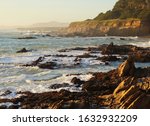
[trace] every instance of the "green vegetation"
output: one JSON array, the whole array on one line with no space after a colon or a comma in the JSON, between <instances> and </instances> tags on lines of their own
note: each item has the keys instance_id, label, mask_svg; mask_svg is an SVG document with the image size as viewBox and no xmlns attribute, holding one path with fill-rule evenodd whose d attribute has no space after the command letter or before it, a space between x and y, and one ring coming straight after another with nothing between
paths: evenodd
<instances>
[{"instance_id":1,"label":"green vegetation","mask_svg":"<svg viewBox=\"0 0 150 126\"><path fill-rule=\"evenodd\" d=\"M136 18L146 21L150 21L150 0L119 0L115 5L113 9L108 11L105 13L101 13L95 18L93 19L96 20L101 20L118 19L123 19L132 18Z\"/></svg>"}]
</instances>

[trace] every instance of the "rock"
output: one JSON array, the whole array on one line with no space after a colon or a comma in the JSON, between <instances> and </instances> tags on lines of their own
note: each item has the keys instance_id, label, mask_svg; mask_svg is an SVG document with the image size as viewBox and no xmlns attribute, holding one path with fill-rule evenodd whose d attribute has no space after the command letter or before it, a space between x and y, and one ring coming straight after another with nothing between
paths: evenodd
<instances>
[{"instance_id":1,"label":"rock","mask_svg":"<svg viewBox=\"0 0 150 126\"><path fill-rule=\"evenodd\" d=\"M39 57L38 59L29 64L23 65L26 66L36 66L46 58L43 57Z\"/></svg>"},{"instance_id":2,"label":"rock","mask_svg":"<svg viewBox=\"0 0 150 126\"><path fill-rule=\"evenodd\" d=\"M30 52L30 50L25 49L27 48L23 48L20 50L16 52L19 53L23 53Z\"/></svg>"},{"instance_id":3,"label":"rock","mask_svg":"<svg viewBox=\"0 0 150 126\"><path fill-rule=\"evenodd\" d=\"M89 58L98 57L96 56L90 55L89 53L85 53L82 55L76 56L79 58Z\"/></svg>"},{"instance_id":4,"label":"rock","mask_svg":"<svg viewBox=\"0 0 150 126\"><path fill-rule=\"evenodd\" d=\"M74 77L71 81L71 83L76 84L83 84L85 82L76 77Z\"/></svg>"},{"instance_id":5,"label":"rock","mask_svg":"<svg viewBox=\"0 0 150 126\"><path fill-rule=\"evenodd\" d=\"M48 109L60 109L64 101L62 100L60 100L53 103L51 103L48 105Z\"/></svg>"},{"instance_id":6,"label":"rock","mask_svg":"<svg viewBox=\"0 0 150 126\"><path fill-rule=\"evenodd\" d=\"M102 54L106 55L104 54L110 55L114 54L125 55L129 54L131 51L132 53L131 48L134 46L128 45L120 45L122 46L112 44L111 42L110 44L102 49Z\"/></svg>"},{"instance_id":7,"label":"rock","mask_svg":"<svg viewBox=\"0 0 150 126\"><path fill-rule=\"evenodd\" d=\"M64 103L65 104L61 107L64 109L68 108L71 109L77 109L75 108L82 109L89 109L90 108L88 102L87 102L83 99L81 100L70 100Z\"/></svg>"},{"instance_id":8,"label":"rock","mask_svg":"<svg viewBox=\"0 0 150 126\"><path fill-rule=\"evenodd\" d=\"M150 50L148 51L149 50L145 51L137 51L134 55L136 63L137 62L150 62Z\"/></svg>"},{"instance_id":9,"label":"rock","mask_svg":"<svg viewBox=\"0 0 150 126\"><path fill-rule=\"evenodd\" d=\"M1 104L0 109L7 109L7 106L6 105L2 105Z\"/></svg>"},{"instance_id":10,"label":"rock","mask_svg":"<svg viewBox=\"0 0 150 126\"><path fill-rule=\"evenodd\" d=\"M32 36L28 36L26 37L20 37L16 39L37 39L37 38Z\"/></svg>"},{"instance_id":11,"label":"rock","mask_svg":"<svg viewBox=\"0 0 150 126\"><path fill-rule=\"evenodd\" d=\"M133 57L130 57L118 67L118 73L120 77L127 76L133 76L135 71L135 68L134 61Z\"/></svg>"},{"instance_id":12,"label":"rock","mask_svg":"<svg viewBox=\"0 0 150 126\"><path fill-rule=\"evenodd\" d=\"M95 60L100 60L104 62L107 61L118 61L120 59L116 57L118 56L102 56L104 57L99 57Z\"/></svg>"},{"instance_id":13,"label":"rock","mask_svg":"<svg viewBox=\"0 0 150 126\"><path fill-rule=\"evenodd\" d=\"M9 109L18 109L19 107L19 105L12 105L7 108Z\"/></svg>"},{"instance_id":14,"label":"rock","mask_svg":"<svg viewBox=\"0 0 150 126\"><path fill-rule=\"evenodd\" d=\"M10 90L7 90L1 95L0 96L6 96L12 93Z\"/></svg>"},{"instance_id":15,"label":"rock","mask_svg":"<svg viewBox=\"0 0 150 126\"><path fill-rule=\"evenodd\" d=\"M113 93L114 97L116 97L118 93L123 91L127 89L131 86L134 79L134 77L129 77L127 78L121 82L118 86L114 91Z\"/></svg>"},{"instance_id":16,"label":"rock","mask_svg":"<svg viewBox=\"0 0 150 126\"><path fill-rule=\"evenodd\" d=\"M69 87L71 86L67 83L62 83L64 84L54 84L49 87L51 89L58 89L64 87Z\"/></svg>"},{"instance_id":17,"label":"rock","mask_svg":"<svg viewBox=\"0 0 150 126\"><path fill-rule=\"evenodd\" d=\"M127 40L124 38L120 38L120 40Z\"/></svg>"},{"instance_id":18,"label":"rock","mask_svg":"<svg viewBox=\"0 0 150 126\"><path fill-rule=\"evenodd\" d=\"M54 62L45 62L47 63L38 64L38 67L44 69L53 69L57 67L57 64Z\"/></svg>"},{"instance_id":19,"label":"rock","mask_svg":"<svg viewBox=\"0 0 150 126\"><path fill-rule=\"evenodd\" d=\"M85 81L83 81L76 77L74 77L71 81L71 83L76 84L77 84L76 87L80 87L82 83L83 84Z\"/></svg>"},{"instance_id":20,"label":"rock","mask_svg":"<svg viewBox=\"0 0 150 126\"><path fill-rule=\"evenodd\" d=\"M76 57L74 61L76 62L80 62L81 60L81 58L77 57Z\"/></svg>"}]
</instances>

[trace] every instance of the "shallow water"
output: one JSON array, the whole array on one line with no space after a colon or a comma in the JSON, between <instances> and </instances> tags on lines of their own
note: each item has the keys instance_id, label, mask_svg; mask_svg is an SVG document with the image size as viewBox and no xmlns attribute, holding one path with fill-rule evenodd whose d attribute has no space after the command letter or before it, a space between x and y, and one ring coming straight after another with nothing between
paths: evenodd
<instances>
[{"instance_id":1,"label":"shallow water","mask_svg":"<svg viewBox=\"0 0 150 126\"><path fill-rule=\"evenodd\" d=\"M7 30L3 31L0 31L0 95L4 93L7 90L11 90L12 92L21 91L29 91L36 92L53 91L49 87L54 84L70 83L71 86L63 88L66 89L72 91L80 91L81 88L77 88L71 84L70 81L74 77L78 75L67 76L65 75L72 74L76 74L80 73L83 75L77 76L83 80L88 80L93 76L88 72L105 72L116 68L121 62L113 62L107 66L103 64L103 63L99 61L94 59L86 58L82 60L82 64L78 67L62 68L50 70L46 69L40 69L37 67L26 67L20 66L33 61L37 59L41 56L48 55L54 55L59 54L71 56L73 57L54 57L46 59L48 60L57 60L58 64L64 64L68 66L72 66L75 56L80 55L86 53L86 51L79 51L75 50L67 52L58 52L58 50L69 48L82 47L90 47L97 46L103 44L108 44L112 42L119 45L126 44L130 44L139 46L144 47L150 47L150 40L145 38L131 37L126 37L125 40L120 40L120 37L67 37L69 38L61 37L44 37L36 35L37 39L29 39L31 40L23 39L16 39L25 35L27 33L14 30ZM25 47L25 48L30 50L31 48L33 52L23 53L17 53L15 52ZM141 64L140 62L136 64L137 67L141 66L143 67L150 66L150 63ZM100 52L92 55L96 55L101 56ZM35 34L31 34L32 37ZM62 88L58 89L58 90L62 89Z\"/></svg>"}]
</instances>

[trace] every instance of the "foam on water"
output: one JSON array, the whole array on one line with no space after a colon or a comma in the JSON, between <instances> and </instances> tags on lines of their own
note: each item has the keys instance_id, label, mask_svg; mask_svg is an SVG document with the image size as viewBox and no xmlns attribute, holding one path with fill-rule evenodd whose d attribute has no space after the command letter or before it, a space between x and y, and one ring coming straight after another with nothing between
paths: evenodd
<instances>
[{"instance_id":1,"label":"foam on water","mask_svg":"<svg viewBox=\"0 0 150 126\"><path fill-rule=\"evenodd\" d=\"M133 45L140 47L150 47L150 41L146 42L142 42L130 43Z\"/></svg>"},{"instance_id":2,"label":"foam on water","mask_svg":"<svg viewBox=\"0 0 150 126\"><path fill-rule=\"evenodd\" d=\"M71 91L81 91L81 87L77 88L74 84L71 83L72 77L76 77L86 81L92 77L92 74L87 74L90 72L105 72L114 69L118 66L119 62L112 62L107 66L102 62L96 59L96 57L90 58L81 58L80 64L76 67L75 61L76 56L81 55L89 52L85 50L70 50L68 49L79 47L94 47L103 44L109 44L111 41L115 44L134 44L140 46L146 47L150 47L150 40L142 40L137 37L111 37L113 36L105 37L71 37L67 38L57 37L43 37L39 36L39 33L33 33L27 32L27 35L36 35L37 39L29 40L21 40L15 39L21 36L20 32L16 32L16 30L14 34L11 30L11 32L1 33L0 31L0 98L12 98L21 96L15 92L22 91L30 91L34 93L37 93L49 91L58 91L64 89ZM31 61L37 60L41 56L45 56L43 55L48 55L42 63L49 61L53 61L57 63L61 67L57 69L52 70L44 69L40 69L37 67L23 67L19 65L33 62ZM52 85L57 84L62 84L67 83L70 85L67 87L63 87L56 89L48 88ZM23 48L34 50L26 53L17 53L15 52ZM98 57L104 56L99 52L95 52L90 54ZM5 96L1 96L8 90L12 92ZM59 52L58 50L66 49L67 48L66 52ZM66 57L56 56L57 55L67 55ZM71 75L73 74L77 74L81 72L81 75ZM119 38L124 38L123 41ZM68 77L67 74L72 74Z\"/></svg>"},{"instance_id":3,"label":"foam on water","mask_svg":"<svg viewBox=\"0 0 150 126\"><path fill-rule=\"evenodd\" d=\"M86 74L88 75L63 75L59 77L53 78L55 79L50 79L46 81L47 80L36 80L24 79L27 77L23 75L20 75L19 80L18 79L16 80L20 81L20 84L16 85L17 86L10 84L12 85L6 85L2 87L0 87L0 98L6 98L10 99L18 97L22 96L20 94L16 94L16 92L20 92L20 91L24 92L25 91L29 91L35 93L39 93L51 91L58 91L62 89L65 89L70 91L74 91L76 92L81 90L81 88L76 88L74 84L71 83L72 78L76 77L80 79L85 81L89 80L92 76L91 74ZM67 83L71 85L67 87L63 87L56 89L50 89L49 87L54 84L64 84L62 83ZM3 94L7 91L8 89L11 93L7 95L1 95ZM6 81L14 79L14 77L11 77L6 79L8 80ZM26 83L22 83L21 79L26 80Z\"/></svg>"}]
</instances>

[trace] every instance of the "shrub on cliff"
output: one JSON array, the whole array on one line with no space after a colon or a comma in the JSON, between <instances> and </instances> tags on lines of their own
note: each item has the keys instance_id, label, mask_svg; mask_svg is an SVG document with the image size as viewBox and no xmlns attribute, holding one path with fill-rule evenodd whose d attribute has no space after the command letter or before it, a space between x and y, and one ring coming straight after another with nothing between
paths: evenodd
<instances>
[{"instance_id":1,"label":"shrub on cliff","mask_svg":"<svg viewBox=\"0 0 150 126\"><path fill-rule=\"evenodd\" d=\"M101 13L95 18L93 19L96 20L102 20L117 19L121 19L134 18L138 18L143 20L147 20L150 21L150 0L119 0L115 5L113 9L108 11L105 13Z\"/></svg>"}]
</instances>

